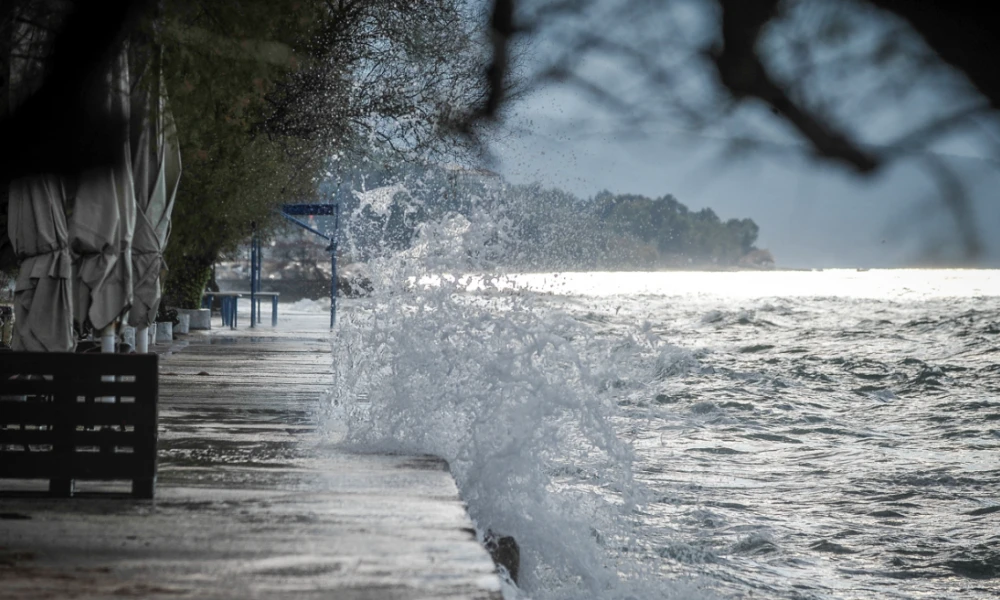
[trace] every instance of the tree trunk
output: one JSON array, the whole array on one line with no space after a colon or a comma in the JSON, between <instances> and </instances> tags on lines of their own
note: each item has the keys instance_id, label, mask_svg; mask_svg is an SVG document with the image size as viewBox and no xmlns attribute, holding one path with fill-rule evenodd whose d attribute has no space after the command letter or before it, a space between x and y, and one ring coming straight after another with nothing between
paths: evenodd
<instances>
[{"instance_id":1,"label":"tree trunk","mask_svg":"<svg viewBox=\"0 0 1000 600\"><path fill-rule=\"evenodd\" d=\"M215 256L184 256L170 264L164 288L164 296L169 306L187 309L193 309L200 308L203 292L211 276L212 268L215 261Z\"/></svg>"}]
</instances>

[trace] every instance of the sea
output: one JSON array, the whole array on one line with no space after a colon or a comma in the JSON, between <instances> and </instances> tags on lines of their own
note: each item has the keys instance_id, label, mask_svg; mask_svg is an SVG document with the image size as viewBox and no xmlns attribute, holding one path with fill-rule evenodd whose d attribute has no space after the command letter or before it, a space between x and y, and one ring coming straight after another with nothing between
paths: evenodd
<instances>
[{"instance_id":1,"label":"sea","mask_svg":"<svg viewBox=\"0 0 1000 600\"><path fill-rule=\"evenodd\" d=\"M330 435L358 451L429 453L446 459L479 532L513 536L521 550L518 582L505 577L506 599L652 598L907 599L992 599L1000 597L1000 270L884 270L601 272L522 273L470 261L470 227L451 224L421 238L420 251L372 262L376 293L370 298L341 301L332 347L335 377L323 404Z\"/></svg>"}]
</instances>

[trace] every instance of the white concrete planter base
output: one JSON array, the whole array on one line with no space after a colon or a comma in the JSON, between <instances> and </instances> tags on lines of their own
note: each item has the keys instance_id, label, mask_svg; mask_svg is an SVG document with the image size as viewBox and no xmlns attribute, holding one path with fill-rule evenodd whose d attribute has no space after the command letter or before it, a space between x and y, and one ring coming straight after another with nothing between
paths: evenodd
<instances>
[{"instance_id":1,"label":"white concrete planter base","mask_svg":"<svg viewBox=\"0 0 1000 600\"><path fill-rule=\"evenodd\" d=\"M211 330L211 309L176 309L179 317L183 315L187 315L189 319L188 329L191 331L198 330Z\"/></svg>"},{"instance_id":2,"label":"white concrete planter base","mask_svg":"<svg viewBox=\"0 0 1000 600\"><path fill-rule=\"evenodd\" d=\"M156 344L170 344L173 340L173 324L170 322L156 322Z\"/></svg>"},{"instance_id":3,"label":"white concrete planter base","mask_svg":"<svg viewBox=\"0 0 1000 600\"><path fill-rule=\"evenodd\" d=\"M126 325L122 329L122 339L123 343L128 345L134 350L136 346L136 328L131 326Z\"/></svg>"},{"instance_id":4,"label":"white concrete planter base","mask_svg":"<svg viewBox=\"0 0 1000 600\"><path fill-rule=\"evenodd\" d=\"M178 323L174 327L174 332L180 334L187 334L189 331L190 318L190 314L178 312Z\"/></svg>"}]
</instances>

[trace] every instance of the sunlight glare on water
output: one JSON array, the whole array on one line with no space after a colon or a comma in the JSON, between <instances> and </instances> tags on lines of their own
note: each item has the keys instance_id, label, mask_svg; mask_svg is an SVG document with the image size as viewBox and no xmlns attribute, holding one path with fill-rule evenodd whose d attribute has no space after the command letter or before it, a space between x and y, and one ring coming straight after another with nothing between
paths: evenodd
<instances>
[{"instance_id":1,"label":"sunlight glare on water","mask_svg":"<svg viewBox=\"0 0 1000 600\"><path fill-rule=\"evenodd\" d=\"M499 288L514 287L566 295L599 296L625 295L686 296L696 294L728 298L803 297L830 297L884 299L903 299L990 296L1000 293L1000 276L992 270L932 270L910 269L861 271L837 269L821 271L801 271L683 272L633 272L517 274L501 279L498 284ZM470 290L482 286L479 282L470 284Z\"/></svg>"},{"instance_id":2,"label":"sunlight glare on water","mask_svg":"<svg viewBox=\"0 0 1000 600\"><path fill-rule=\"evenodd\" d=\"M994 599L1000 577L1000 531L997 527L1000 447L1000 272L969 270L882 270L552 273L428 276L467 259L469 251L445 230L428 263L390 260L376 270L374 297L347 303L334 335L334 382L329 412L347 431L345 443L364 450L427 453L445 457L481 534L489 529L514 536L522 548L521 588L505 587L507 597L546 600L577 598L766 598L851 600L868 597Z\"/></svg>"}]
</instances>

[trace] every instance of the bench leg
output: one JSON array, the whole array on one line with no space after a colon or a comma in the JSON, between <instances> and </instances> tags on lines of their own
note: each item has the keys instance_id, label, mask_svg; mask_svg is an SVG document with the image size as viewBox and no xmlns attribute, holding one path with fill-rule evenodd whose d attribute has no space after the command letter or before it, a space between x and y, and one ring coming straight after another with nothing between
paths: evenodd
<instances>
[{"instance_id":1,"label":"bench leg","mask_svg":"<svg viewBox=\"0 0 1000 600\"><path fill-rule=\"evenodd\" d=\"M237 322L237 297L225 297L222 299L223 311L223 325L232 328L236 328Z\"/></svg>"},{"instance_id":2,"label":"bench leg","mask_svg":"<svg viewBox=\"0 0 1000 600\"><path fill-rule=\"evenodd\" d=\"M132 497L140 499L154 499L156 480L155 478L148 478L136 479L132 481Z\"/></svg>"},{"instance_id":3,"label":"bench leg","mask_svg":"<svg viewBox=\"0 0 1000 600\"><path fill-rule=\"evenodd\" d=\"M51 479L49 482L49 491L50 495L60 497L72 497L74 490L74 481L71 479L61 479Z\"/></svg>"},{"instance_id":4,"label":"bench leg","mask_svg":"<svg viewBox=\"0 0 1000 600\"><path fill-rule=\"evenodd\" d=\"M272 327L277 327L278 300L278 296L272 296Z\"/></svg>"}]
</instances>

